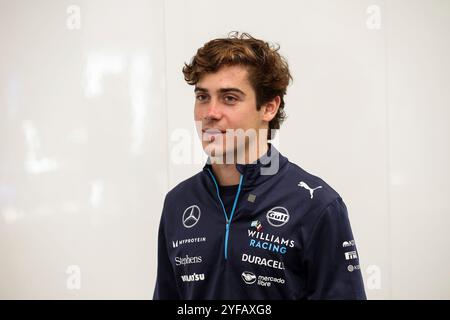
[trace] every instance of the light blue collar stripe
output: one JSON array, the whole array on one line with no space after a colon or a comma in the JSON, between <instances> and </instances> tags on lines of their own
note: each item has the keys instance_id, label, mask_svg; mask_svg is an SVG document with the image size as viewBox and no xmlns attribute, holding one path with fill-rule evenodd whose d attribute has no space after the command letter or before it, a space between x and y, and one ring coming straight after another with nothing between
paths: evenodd
<instances>
[{"instance_id":1,"label":"light blue collar stripe","mask_svg":"<svg viewBox=\"0 0 450 320\"><path fill-rule=\"evenodd\" d=\"M219 189L217 182L213 174L210 170L211 169L207 169L212 178L215 185L217 196L221 204L226 220L227 221L228 221L228 217L223 203L220 196Z\"/></svg>"},{"instance_id":2,"label":"light blue collar stripe","mask_svg":"<svg viewBox=\"0 0 450 320\"><path fill-rule=\"evenodd\" d=\"M237 192L235 198L233 206L230 217L230 223L232 219L234 214L237 203L240 193L243 179L243 175L241 173L240 180Z\"/></svg>"},{"instance_id":3,"label":"light blue collar stripe","mask_svg":"<svg viewBox=\"0 0 450 320\"><path fill-rule=\"evenodd\" d=\"M227 261L228 255L228 249L229 231L230 226L235 210L236 206L239 196L241 188L243 177L243 175L241 175L240 178L239 186L236 194L233 206L231 213L229 223L228 221L226 232L225 251L225 258Z\"/></svg>"},{"instance_id":4,"label":"light blue collar stripe","mask_svg":"<svg viewBox=\"0 0 450 320\"><path fill-rule=\"evenodd\" d=\"M230 216L230 219L228 219L227 213L220 195L218 184L213 174L210 170L211 169L207 169L215 185L217 196L220 202L227 222L226 226L225 245L224 251L225 257L226 260L227 258L228 249L229 229L230 225L236 208L241 189L243 180L243 176L241 173L240 178L240 180L237 192L236 193L232 209Z\"/></svg>"}]
</instances>

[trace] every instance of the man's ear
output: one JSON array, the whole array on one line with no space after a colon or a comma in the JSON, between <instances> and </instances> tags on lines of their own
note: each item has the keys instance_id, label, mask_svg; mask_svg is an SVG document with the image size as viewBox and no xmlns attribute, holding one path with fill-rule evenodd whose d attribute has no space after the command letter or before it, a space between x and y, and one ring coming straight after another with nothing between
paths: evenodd
<instances>
[{"instance_id":1,"label":"man's ear","mask_svg":"<svg viewBox=\"0 0 450 320\"><path fill-rule=\"evenodd\" d=\"M281 101L281 100L280 96L276 96L275 98L268 102L263 105L261 109L263 112L263 120L269 122L275 117L278 111Z\"/></svg>"}]
</instances>

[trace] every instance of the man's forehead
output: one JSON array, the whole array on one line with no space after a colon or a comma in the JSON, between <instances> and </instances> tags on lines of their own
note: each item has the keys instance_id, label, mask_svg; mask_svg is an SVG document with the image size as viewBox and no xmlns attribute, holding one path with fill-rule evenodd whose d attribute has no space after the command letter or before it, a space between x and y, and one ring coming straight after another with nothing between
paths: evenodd
<instances>
[{"instance_id":1,"label":"man's forehead","mask_svg":"<svg viewBox=\"0 0 450 320\"><path fill-rule=\"evenodd\" d=\"M242 66L224 66L217 71L212 73L208 73L202 76L196 85L194 91L233 91L231 89L238 89L243 92L247 91L251 88L250 84L248 80L248 72L246 68Z\"/></svg>"},{"instance_id":2,"label":"man's forehead","mask_svg":"<svg viewBox=\"0 0 450 320\"><path fill-rule=\"evenodd\" d=\"M226 93L231 92L240 94L244 96L247 94L244 92L245 88L241 89L238 87L220 87L215 90L213 88L211 91L215 91L219 93ZM196 85L194 91L195 92L206 92L206 93L210 92L210 90L207 88L201 87Z\"/></svg>"}]
</instances>

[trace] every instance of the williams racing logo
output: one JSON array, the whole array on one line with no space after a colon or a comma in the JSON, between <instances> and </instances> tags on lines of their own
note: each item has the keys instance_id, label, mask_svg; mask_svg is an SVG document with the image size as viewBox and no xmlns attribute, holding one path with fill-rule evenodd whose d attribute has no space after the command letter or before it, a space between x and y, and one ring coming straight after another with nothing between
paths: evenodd
<instances>
[{"instance_id":1,"label":"williams racing logo","mask_svg":"<svg viewBox=\"0 0 450 320\"><path fill-rule=\"evenodd\" d=\"M247 230L249 239L249 247L257 248L268 251L278 253L285 254L289 248L294 248L295 244L294 240L289 239L263 232L260 232L263 228L261 224L258 220L254 220L256 221L251 222L251 229Z\"/></svg>"}]
</instances>

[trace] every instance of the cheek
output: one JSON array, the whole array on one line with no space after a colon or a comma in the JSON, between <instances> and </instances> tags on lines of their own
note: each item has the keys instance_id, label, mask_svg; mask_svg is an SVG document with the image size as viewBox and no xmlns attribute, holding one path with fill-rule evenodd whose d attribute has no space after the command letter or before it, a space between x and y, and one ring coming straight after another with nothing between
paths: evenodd
<instances>
[{"instance_id":1,"label":"cheek","mask_svg":"<svg viewBox=\"0 0 450 320\"><path fill-rule=\"evenodd\" d=\"M201 120L202 117L201 116L200 109L198 107L194 107L194 119L197 120Z\"/></svg>"},{"instance_id":2,"label":"cheek","mask_svg":"<svg viewBox=\"0 0 450 320\"><path fill-rule=\"evenodd\" d=\"M259 115L255 112L250 110L245 112L238 114L229 115L229 119L235 126L236 127L246 129L253 128L257 127L258 121L257 122L258 116Z\"/></svg>"}]
</instances>

